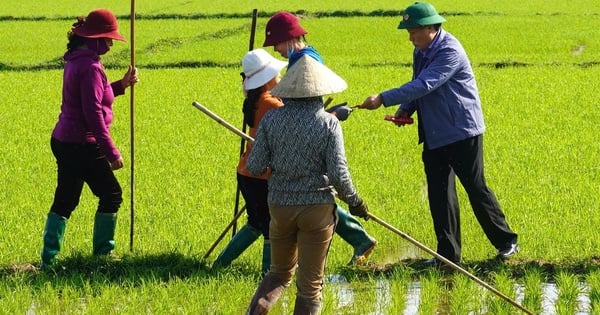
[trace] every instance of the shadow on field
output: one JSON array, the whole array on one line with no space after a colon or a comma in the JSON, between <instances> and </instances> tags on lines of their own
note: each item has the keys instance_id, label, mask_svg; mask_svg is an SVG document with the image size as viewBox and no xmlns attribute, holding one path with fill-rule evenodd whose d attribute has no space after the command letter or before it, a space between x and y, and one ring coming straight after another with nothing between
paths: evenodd
<instances>
[{"instance_id":1,"label":"shadow on field","mask_svg":"<svg viewBox=\"0 0 600 315\"><path fill-rule=\"evenodd\" d=\"M132 255L128 254L118 258L110 257L100 257L76 253L70 256L58 259L55 266L52 270L41 271L37 264L16 264L0 266L0 278L20 277L25 277L35 282L42 283L46 281L67 281L72 283L101 282L111 282L133 286L142 285L148 282L167 282L180 279L203 278L239 277L260 279L260 273L255 265L237 263L223 269L212 270L210 265L213 261L206 261L197 256L192 256L173 252L165 253ZM536 270L548 281L553 281L556 275L562 272L584 276L600 270L600 256L593 256L588 259L551 262L517 258L506 261L495 259L462 262L460 267L484 281L492 280L496 274L503 273L514 279L521 279L529 272ZM337 273L351 279L378 277L391 277L398 272L408 272L415 280L435 270L446 276L461 273L448 266L432 267L423 259L404 259L397 262L388 264L378 264L371 262L361 266L343 266Z\"/></svg>"},{"instance_id":2,"label":"shadow on field","mask_svg":"<svg viewBox=\"0 0 600 315\"><path fill-rule=\"evenodd\" d=\"M0 277L5 278L13 276L24 276L36 280L52 278L56 280L65 279L74 279L98 282L111 282L135 285L151 282L167 282L178 279L201 278L219 277L226 272L228 276L235 275L242 277L259 277L259 273L254 266L243 264L236 264L226 269L218 270L211 270L210 265L212 261L208 262L200 258L172 252L142 255L125 255L119 258L111 257L100 257L76 253L67 257L61 257L57 260L53 269L43 271L39 269L39 263L33 264L8 265L0 266Z\"/></svg>"}]
</instances>

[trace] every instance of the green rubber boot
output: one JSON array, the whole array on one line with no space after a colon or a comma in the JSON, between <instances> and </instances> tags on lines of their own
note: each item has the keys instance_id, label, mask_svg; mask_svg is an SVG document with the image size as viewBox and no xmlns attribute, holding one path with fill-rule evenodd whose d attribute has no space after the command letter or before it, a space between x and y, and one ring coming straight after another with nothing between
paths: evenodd
<instances>
[{"instance_id":1,"label":"green rubber boot","mask_svg":"<svg viewBox=\"0 0 600 315\"><path fill-rule=\"evenodd\" d=\"M114 249L115 245L114 236L116 227L117 215L116 213L96 213L95 217L93 233L93 255L110 255Z\"/></svg>"},{"instance_id":2,"label":"green rubber boot","mask_svg":"<svg viewBox=\"0 0 600 315\"><path fill-rule=\"evenodd\" d=\"M270 269L271 263L271 245L270 240L264 240L263 247L262 265L261 272L262 276L266 275L267 273Z\"/></svg>"},{"instance_id":3,"label":"green rubber boot","mask_svg":"<svg viewBox=\"0 0 600 315\"><path fill-rule=\"evenodd\" d=\"M377 244L377 242L374 238L367 234L363 227L356 218L352 216L349 212L345 210L338 205L336 209L339 220L334 231L354 248L353 255L349 263L350 265L357 264L361 264L365 262L367 258L372 252Z\"/></svg>"},{"instance_id":4,"label":"green rubber boot","mask_svg":"<svg viewBox=\"0 0 600 315\"><path fill-rule=\"evenodd\" d=\"M252 244L260 237L261 233L256 229L246 224L236 233L214 262L212 268L223 267L227 267L237 258Z\"/></svg>"},{"instance_id":5,"label":"green rubber boot","mask_svg":"<svg viewBox=\"0 0 600 315\"><path fill-rule=\"evenodd\" d=\"M61 216L52 212L48 213L43 235L43 248L41 254L41 269L44 270L50 269L54 263L56 255L60 252L62 240L66 229L67 218Z\"/></svg>"}]
</instances>

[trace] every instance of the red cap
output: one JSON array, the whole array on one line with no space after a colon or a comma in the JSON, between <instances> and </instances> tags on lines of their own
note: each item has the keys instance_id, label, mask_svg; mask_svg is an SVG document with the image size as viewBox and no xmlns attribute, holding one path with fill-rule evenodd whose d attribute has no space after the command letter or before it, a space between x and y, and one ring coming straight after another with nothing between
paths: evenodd
<instances>
[{"instance_id":1,"label":"red cap","mask_svg":"<svg viewBox=\"0 0 600 315\"><path fill-rule=\"evenodd\" d=\"M301 26L297 17L293 14L288 12L282 11L272 16L267 23L265 30L265 39L263 47L273 46L291 39L307 34L307 31Z\"/></svg>"},{"instance_id":2,"label":"red cap","mask_svg":"<svg viewBox=\"0 0 600 315\"><path fill-rule=\"evenodd\" d=\"M121 41L125 41L127 39L118 32L118 27L117 20L114 14L108 10L104 9L98 9L89 13L89 14L82 24L76 26L71 30L77 35L86 38L109 38Z\"/></svg>"}]
</instances>

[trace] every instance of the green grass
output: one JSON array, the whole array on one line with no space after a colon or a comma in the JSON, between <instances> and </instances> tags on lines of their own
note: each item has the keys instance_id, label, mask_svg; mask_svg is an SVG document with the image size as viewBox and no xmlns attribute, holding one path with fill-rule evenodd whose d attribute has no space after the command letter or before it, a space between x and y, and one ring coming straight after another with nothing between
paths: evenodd
<instances>
[{"instance_id":1,"label":"green grass","mask_svg":"<svg viewBox=\"0 0 600 315\"><path fill-rule=\"evenodd\" d=\"M0 11L0 26L6 35L0 43L0 81L3 109L0 113L1 181L0 309L9 314L101 314L178 313L242 314L257 284L261 246L252 246L224 273L208 269L228 236L205 262L203 255L232 217L236 185L235 175L240 139L190 105L197 100L235 126L241 126L240 60L248 47L251 8L261 9L255 46L261 46L268 14L284 8L278 2L195 2L149 1L140 3L136 25L136 63L140 69L140 83L135 89L135 226L134 251L129 253L130 199L130 130L129 95L118 98L111 132L126 161L125 168L116 172L125 192L116 235L118 261L98 260L90 256L93 214L96 201L87 188L68 226L56 273L23 272L24 265L38 263L43 224L55 189L55 162L48 145L60 108L61 62L72 17L86 13L92 8L88 2L63 1L58 4L8 1ZM521 254L505 265L491 260L495 253L472 214L465 192L459 188L463 237L463 266L514 299L516 285L523 285L523 304L536 313L541 312L541 284L553 281L559 288L556 310L569 315L575 309L580 280L588 285L592 311L598 313L600 283L598 274L600 169L596 160L600 153L596 138L600 132L596 78L600 77L600 33L590 31L598 28L600 8L595 1L563 3L500 1L457 2L445 0L434 3L449 22L444 26L463 42L475 69L483 103L487 130L485 137L486 179L500 200L510 225L520 236ZM352 248L336 236L330 251L326 274L345 276L346 284L325 282L323 314L402 313L409 284L420 283L420 314L457 314L472 311L494 314L519 314L515 308L461 275L446 276L411 263L428 255L371 220L363 226L380 241L366 268L346 268ZM305 10L304 26L309 30L308 39L324 56L327 64L347 81L350 89L334 96L334 102L360 103L369 95L399 85L410 78L411 48L405 31L397 30L399 3L390 1L368 2L319 2L293 1L285 4L287 10ZM398 128L382 119L396 108L356 112L343 125L348 158L354 182L373 213L431 248L435 246L415 125ZM117 42L103 59L110 79L120 79L129 61L129 45ZM121 31L129 36L128 2L108 1L101 4L120 14ZM273 314L292 312L295 287L286 291ZM350 291L353 302L343 304Z\"/></svg>"},{"instance_id":2,"label":"green grass","mask_svg":"<svg viewBox=\"0 0 600 315\"><path fill-rule=\"evenodd\" d=\"M541 289L542 284L545 280L540 270L536 268L531 268L526 270L523 281L524 287L524 296L523 305L533 312L537 314L541 313L542 294Z\"/></svg>"}]
</instances>

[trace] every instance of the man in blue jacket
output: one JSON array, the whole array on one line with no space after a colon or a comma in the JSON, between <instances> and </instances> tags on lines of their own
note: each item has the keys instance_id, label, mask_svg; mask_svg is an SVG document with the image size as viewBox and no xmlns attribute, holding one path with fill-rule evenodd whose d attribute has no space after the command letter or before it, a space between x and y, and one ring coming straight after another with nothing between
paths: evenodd
<instances>
[{"instance_id":1,"label":"man in blue jacket","mask_svg":"<svg viewBox=\"0 0 600 315\"><path fill-rule=\"evenodd\" d=\"M467 193L476 218L493 246L498 250L497 257L505 260L518 252L517 235L510 228L494 194L485 182L483 158L483 134L485 130L481 105L475 78L467 54L458 40L440 27L445 20L430 3L416 2L405 10L398 28L407 30L410 40L415 47L413 54L413 80L398 87L367 97L360 108L375 109L400 104L395 117L408 117L417 112L419 143L423 143L422 159L427 180L429 204L438 245L437 253L456 263L460 263L461 247L459 205L456 193L455 176L457 176ZM434 258L430 264L440 264Z\"/></svg>"}]
</instances>

